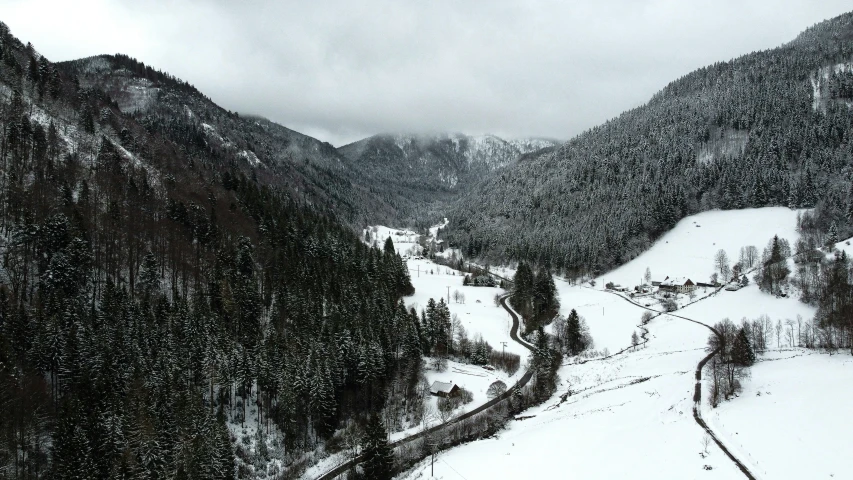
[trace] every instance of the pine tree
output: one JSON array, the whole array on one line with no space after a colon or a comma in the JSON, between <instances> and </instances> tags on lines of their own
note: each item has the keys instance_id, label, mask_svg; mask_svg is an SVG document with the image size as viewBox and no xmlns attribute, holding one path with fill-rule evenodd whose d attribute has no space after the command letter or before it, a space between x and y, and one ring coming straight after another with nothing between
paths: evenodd
<instances>
[{"instance_id":1,"label":"pine tree","mask_svg":"<svg viewBox=\"0 0 853 480\"><path fill-rule=\"evenodd\" d=\"M159 278L159 272L156 260L153 253L150 250L145 253L140 270L139 287L144 295L148 296L159 288L160 281Z\"/></svg>"},{"instance_id":2,"label":"pine tree","mask_svg":"<svg viewBox=\"0 0 853 480\"><path fill-rule=\"evenodd\" d=\"M392 451L388 444L387 437L387 433L379 416L374 414L370 416L366 427L365 436L364 455L365 459L364 464L364 473L367 478L373 480L390 480L393 475L393 466L394 460Z\"/></svg>"},{"instance_id":3,"label":"pine tree","mask_svg":"<svg viewBox=\"0 0 853 480\"><path fill-rule=\"evenodd\" d=\"M839 241L838 236L838 232L835 223L832 223L826 238L826 245L829 247L833 247Z\"/></svg>"},{"instance_id":4,"label":"pine tree","mask_svg":"<svg viewBox=\"0 0 853 480\"><path fill-rule=\"evenodd\" d=\"M385 241L383 249L384 253L392 255L396 253L396 251L391 237L389 236Z\"/></svg>"},{"instance_id":5,"label":"pine tree","mask_svg":"<svg viewBox=\"0 0 853 480\"><path fill-rule=\"evenodd\" d=\"M731 350L731 361L738 366L748 367L755 363L755 354L752 347L749 342L748 336L745 328L741 327L734 339Z\"/></svg>"},{"instance_id":6,"label":"pine tree","mask_svg":"<svg viewBox=\"0 0 853 480\"><path fill-rule=\"evenodd\" d=\"M566 336L565 343L569 355L577 355L584 349L580 318L575 309L572 309L567 319L566 328Z\"/></svg>"}]
</instances>

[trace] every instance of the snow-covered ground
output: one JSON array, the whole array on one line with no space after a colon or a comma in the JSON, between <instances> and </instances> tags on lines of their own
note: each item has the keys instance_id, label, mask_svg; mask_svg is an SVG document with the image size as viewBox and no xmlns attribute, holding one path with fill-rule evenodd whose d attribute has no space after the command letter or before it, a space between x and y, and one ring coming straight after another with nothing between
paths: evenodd
<instances>
[{"instance_id":1,"label":"snow-covered ground","mask_svg":"<svg viewBox=\"0 0 853 480\"><path fill-rule=\"evenodd\" d=\"M731 266L737 262L741 247L755 245L761 253L774 234L787 239L792 247L799 236L796 230L796 218L798 211L782 207L768 207L730 211L710 211L687 217L679 222L673 229L662 237L648 250L630 262L600 277L599 283L612 282L626 286L638 285L643 279L647 266L651 271L652 279L660 281L667 277L685 277L697 282L707 282L714 271L714 256L721 249L725 250Z\"/></svg>"},{"instance_id":2,"label":"snow-covered ground","mask_svg":"<svg viewBox=\"0 0 853 480\"><path fill-rule=\"evenodd\" d=\"M435 464L435 479L547 478L630 479L722 479L739 478L739 472L723 453L711 444L707 458L701 456L703 432L692 419L693 369L705 354L703 348L707 335L706 328L669 316L661 316L649 324L656 337L647 348L607 359L562 367L559 373L561 382L556 395L544 404L524 413L522 419L510 422L506 430L491 438L471 443L440 453ZM430 478L430 465L427 459L399 478L407 479ZM569 391L573 392L562 404L559 396ZM706 464L713 470L704 470Z\"/></svg>"},{"instance_id":3,"label":"snow-covered ground","mask_svg":"<svg viewBox=\"0 0 853 480\"><path fill-rule=\"evenodd\" d=\"M568 362L559 370L560 384L556 395L542 405L529 410L492 438L467 444L439 453L435 463L435 478L452 479L535 478L730 479L744 476L712 441L705 450L704 433L691 416L695 365L707 354L705 348L710 331L705 327L665 313L650 322L647 347L609 358L578 364ZM704 403L703 414L728 447L761 478L843 478L849 474L849 453L853 444L846 434L853 426L843 394L853 386L853 360L848 355L832 356L796 351L767 353L752 370L752 379L746 381L741 397L724 403L716 410ZM742 246L755 245L761 251L775 233L795 243L796 211L770 208L738 211L708 212L687 218L643 255L622 267L599 278L594 290L557 280L562 315L574 308L585 318L598 349L608 348L612 353L628 346L643 309L612 293L601 290L606 280L634 286L649 266L655 279L684 275L706 281L713 269L713 255L722 247L734 264ZM721 291L673 313L711 325L727 317L736 323L768 314L772 321L812 317L815 310L793 298L777 298L759 291L754 283L738 291ZM431 478L428 458L398 478L405 479ZM511 276L512 268L503 271Z\"/></svg>"},{"instance_id":4,"label":"snow-covered ground","mask_svg":"<svg viewBox=\"0 0 853 480\"><path fill-rule=\"evenodd\" d=\"M774 323L779 319L784 324L787 319L796 320L797 315L801 315L805 320L814 317L815 309L801 302L795 297L778 298L760 291L756 283L752 283L738 291L730 291L722 290L715 295L699 302L685 307L674 313L711 325L725 318L729 318L736 324L740 324L741 319L753 320L763 315L768 315Z\"/></svg>"},{"instance_id":5,"label":"snow-covered ground","mask_svg":"<svg viewBox=\"0 0 853 480\"><path fill-rule=\"evenodd\" d=\"M431 298L438 302L443 299L448 306L451 316L457 316L471 341L480 336L491 345L495 351L503 350L502 342L506 342L505 352L521 355L523 366L511 377L499 370L490 371L478 366L448 361L446 370L440 372L433 369L431 360L427 358L425 376L429 385L434 381L451 382L473 393L473 401L458 408L453 415L457 415L481 405L487 401L486 390L494 381L501 380L510 388L523 375L528 352L512 340L509 334L512 323L509 314L500 306L495 304L495 296L505 293L502 288L463 286L464 273L428 260L411 258L407 262L415 294L404 299L407 307L413 307L419 312L424 309ZM423 424L391 435L392 441L419 431ZM436 397L427 397L426 402L436 411ZM442 421L437 415L427 420L428 426ZM456 291L464 295L464 300L455 301Z\"/></svg>"},{"instance_id":6,"label":"snow-covered ground","mask_svg":"<svg viewBox=\"0 0 853 480\"><path fill-rule=\"evenodd\" d=\"M810 479L851 478L853 443L850 434L853 429L853 415L850 415L850 399L853 394L853 358L849 354L829 355L801 349L789 349L765 353L751 369L751 378L743 382L743 390L739 398L723 403L706 418L714 429L723 435L725 443L748 460L755 474L767 479Z\"/></svg>"},{"instance_id":7,"label":"snow-covered ground","mask_svg":"<svg viewBox=\"0 0 853 480\"><path fill-rule=\"evenodd\" d=\"M607 349L610 353L614 353L630 345L632 332L636 330L640 334L638 326L641 322L641 315L646 310L628 302L616 295L601 290L577 286L572 286L562 280L555 280L561 306L560 313L565 318L573 308L585 319L590 330L594 343L594 349L600 351Z\"/></svg>"},{"instance_id":8,"label":"snow-covered ground","mask_svg":"<svg viewBox=\"0 0 853 480\"><path fill-rule=\"evenodd\" d=\"M452 361L447 361L447 367L442 373L431 368L432 361L428 358L425 365L426 369L424 373L428 384L432 385L433 381L451 382L471 392L473 397L472 401L459 407L451 413L454 417L473 409L488 401L487 390L491 384L497 381L502 381L509 389L523 375L525 370L521 368L511 377L507 373L499 370L490 371L480 366L464 364ZM413 427L390 435L390 440L394 441L419 432L423 429L439 424L444 421L439 414L437 405L438 397L430 396L426 399L427 413L422 424Z\"/></svg>"},{"instance_id":9,"label":"snow-covered ground","mask_svg":"<svg viewBox=\"0 0 853 480\"><path fill-rule=\"evenodd\" d=\"M402 256L407 257L412 257L421 255L423 249L419 242L421 235L414 231L406 229L400 229L378 225L376 226L370 226L362 230L362 237L367 244L376 246L382 248L386 240L390 237L395 247L396 252ZM445 217L443 221L429 228L429 234L426 240L428 242L436 239L440 230L447 226L448 221Z\"/></svg>"},{"instance_id":10,"label":"snow-covered ground","mask_svg":"<svg viewBox=\"0 0 853 480\"><path fill-rule=\"evenodd\" d=\"M425 308L429 299L433 298L437 302L443 298L448 305L451 315L458 315L471 340L479 334L496 350L501 350L501 342L507 342L505 351L518 354L524 359L529 352L510 339L509 332L512 324L509 314L501 307L495 304L494 299L496 295L506 293L503 289L492 287L484 287L462 286L464 274L448 267L436 264L426 259L409 259L407 263L412 283L415 288L415 294L404 299L408 308L413 306L419 311ZM465 296L464 303L457 303L453 298L454 291L458 291ZM448 304L448 293L451 299Z\"/></svg>"},{"instance_id":11,"label":"snow-covered ground","mask_svg":"<svg viewBox=\"0 0 853 480\"><path fill-rule=\"evenodd\" d=\"M365 229L362 234L366 243L377 246L381 249L388 237L390 237L398 254L402 256L411 256L420 255L422 248L418 243L420 235L413 231L392 228L379 225L381 226L372 226Z\"/></svg>"}]
</instances>

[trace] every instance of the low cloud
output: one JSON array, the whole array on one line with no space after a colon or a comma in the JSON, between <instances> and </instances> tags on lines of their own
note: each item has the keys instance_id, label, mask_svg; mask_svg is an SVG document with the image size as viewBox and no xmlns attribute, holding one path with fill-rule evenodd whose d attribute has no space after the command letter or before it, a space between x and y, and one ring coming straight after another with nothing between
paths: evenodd
<instances>
[{"instance_id":1,"label":"low cloud","mask_svg":"<svg viewBox=\"0 0 853 480\"><path fill-rule=\"evenodd\" d=\"M385 131L459 131L472 134L491 133L512 137L537 136L566 139L644 102L670 81L702 66L787 42L808 26L849 10L848 1L814 0L681 2L676 0L572 2L546 1L505 2L401 1L192 1L184 2L84 0L77 1L7 0L0 9L0 17L22 41L29 41L52 61L65 60L104 53L125 53L192 83L226 109L263 116L336 145Z\"/></svg>"}]
</instances>

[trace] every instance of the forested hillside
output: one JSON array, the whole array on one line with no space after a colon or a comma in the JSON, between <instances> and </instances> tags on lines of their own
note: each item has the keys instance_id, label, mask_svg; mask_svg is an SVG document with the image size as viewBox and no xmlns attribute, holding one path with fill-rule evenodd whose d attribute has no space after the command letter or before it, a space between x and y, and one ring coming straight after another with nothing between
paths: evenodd
<instances>
[{"instance_id":1,"label":"forested hillside","mask_svg":"<svg viewBox=\"0 0 853 480\"><path fill-rule=\"evenodd\" d=\"M150 133L155 133L181 145L190 159L202 158L219 163L238 165L259 181L287 191L290 195L357 227L373 222L389 221L397 216L395 205L400 203L399 198L390 196L339 154L333 146L259 117L245 116L221 108L191 85L124 55L99 56L61 63L58 68L83 88L96 88L110 96L118 110L132 117Z\"/></svg>"},{"instance_id":2,"label":"forested hillside","mask_svg":"<svg viewBox=\"0 0 853 480\"><path fill-rule=\"evenodd\" d=\"M373 136L341 147L337 150L352 162L353 166L374 182L383 186L386 201L399 206L399 210L406 213L399 218L415 226L427 227L442 219L448 204L478 183L488 174L498 168L514 163L524 155L551 148L557 145L556 141L545 139L528 139L506 140L493 135L471 136L459 134L403 135L382 134Z\"/></svg>"},{"instance_id":3,"label":"forested hillside","mask_svg":"<svg viewBox=\"0 0 853 480\"><path fill-rule=\"evenodd\" d=\"M853 151L853 14L847 14L811 27L790 44L702 68L669 84L647 103L581 135L554 150L500 170L469 192L449 216L448 238L470 256L495 261L526 260L573 276L606 271L636 256L685 215L705 210L766 206L817 207L814 231L827 231L834 223L840 236L852 234L847 214L850 209L850 170Z\"/></svg>"},{"instance_id":4,"label":"forested hillside","mask_svg":"<svg viewBox=\"0 0 853 480\"><path fill-rule=\"evenodd\" d=\"M265 438L276 438L278 465L290 465L340 425L351 420L360 422L419 380L420 352L417 317L401 308L400 296L412 293L408 273L399 256L365 246L350 229L323 214L328 205L288 193L294 190L257 179L267 170L244 168L227 149L204 141L205 132L151 107L124 114L119 107L124 101L73 76L73 70L50 62L29 45L24 45L0 22L0 375L0 478L220 478L249 477L270 458ZM144 69L139 78L154 74L161 90L188 94L198 102L207 101L190 86ZM237 443L230 426L246 423L254 418L260 434L250 455L247 436ZM234 114L221 113L219 126L240 121Z\"/></svg>"}]
</instances>

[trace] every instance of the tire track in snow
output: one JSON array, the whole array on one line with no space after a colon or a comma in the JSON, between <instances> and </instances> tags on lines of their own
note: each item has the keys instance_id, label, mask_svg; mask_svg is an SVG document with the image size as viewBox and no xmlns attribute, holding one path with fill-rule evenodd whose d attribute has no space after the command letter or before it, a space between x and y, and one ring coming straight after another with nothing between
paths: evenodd
<instances>
[{"instance_id":1,"label":"tire track in snow","mask_svg":"<svg viewBox=\"0 0 853 480\"><path fill-rule=\"evenodd\" d=\"M749 480L757 480L746 465L737 458L723 443L720 438L708 425L702 417L701 410L702 392L701 394L702 378L702 371L707 362L719 352L719 348L717 348L702 359L697 366L695 373L695 378L693 414L694 419L699 426L710 436L717 445ZM647 310L655 312L659 316L665 314L700 325L708 329L720 338L721 335L717 330L706 324L690 318L675 314L671 312L659 312L643 305L642 305L614 292L609 292L605 292L613 294L634 305ZM718 291L697 301L703 300L720 292Z\"/></svg>"}]
</instances>

